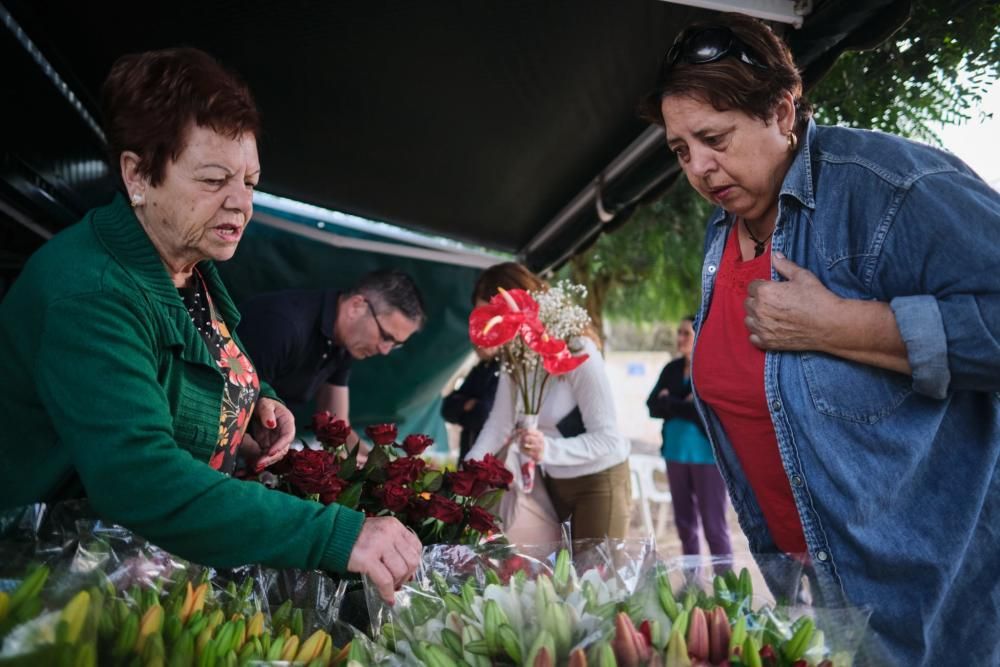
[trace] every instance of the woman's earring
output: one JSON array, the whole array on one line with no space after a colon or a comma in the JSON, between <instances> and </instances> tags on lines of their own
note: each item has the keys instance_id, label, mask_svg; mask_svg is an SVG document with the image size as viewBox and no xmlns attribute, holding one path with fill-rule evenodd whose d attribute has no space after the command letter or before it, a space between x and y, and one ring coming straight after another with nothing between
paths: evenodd
<instances>
[{"instance_id":1,"label":"woman's earring","mask_svg":"<svg viewBox=\"0 0 1000 667\"><path fill-rule=\"evenodd\" d=\"M136 193L131 195L131 205L133 209L144 204L144 197L141 193Z\"/></svg>"},{"instance_id":2,"label":"woman's earring","mask_svg":"<svg viewBox=\"0 0 1000 667\"><path fill-rule=\"evenodd\" d=\"M798 138L795 132L792 131L787 135L788 147L789 152L793 152L797 149Z\"/></svg>"}]
</instances>

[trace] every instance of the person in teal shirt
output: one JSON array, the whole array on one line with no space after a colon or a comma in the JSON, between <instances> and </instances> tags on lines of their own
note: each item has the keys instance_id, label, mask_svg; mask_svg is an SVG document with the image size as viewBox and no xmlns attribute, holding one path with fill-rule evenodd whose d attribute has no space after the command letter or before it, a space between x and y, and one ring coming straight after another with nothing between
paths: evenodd
<instances>
[{"instance_id":1,"label":"person in teal shirt","mask_svg":"<svg viewBox=\"0 0 1000 667\"><path fill-rule=\"evenodd\" d=\"M681 320L677 333L678 351L681 356L667 364L661 373L647 400L650 417L663 419L661 452L667 463L667 472L675 521L684 555L697 555L699 551L699 520L711 553L716 556L730 555L732 551L726 515L727 495L725 484L716 465L711 445L708 440L693 401L690 374L694 337L693 316Z\"/></svg>"}]
</instances>

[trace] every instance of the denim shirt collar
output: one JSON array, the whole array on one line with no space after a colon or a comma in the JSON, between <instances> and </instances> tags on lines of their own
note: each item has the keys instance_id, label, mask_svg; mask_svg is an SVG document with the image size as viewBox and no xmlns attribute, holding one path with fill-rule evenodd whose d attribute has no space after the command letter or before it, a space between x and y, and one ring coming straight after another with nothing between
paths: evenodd
<instances>
[{"instance_id":1,"label":"denim shirt collar","mask_svg":"<svg viewBox=\"0 0 1000 667\"><path fill-rule=\"evenodd\" d=\"M810 118L806 131L805 139L800 142L800 147L783 180L779 194L779 198L787 195L796 198L804 206L811 209L815 209L814 184L812 170L812 154L817 134L817 128L814 120ZM709 225L719 225L728 221L729 213L719 206L709 220Z\"/></svg>"},{"instance_id":2,"label":"denim shirt collar","mask_svg":"<svg viewBox=\"0 0 1000 667\"><path fill-rule=\"evenodd\" d=\"M807 126L804 140L800 142L800 148L786 174L779 193L779 197L788 195L799 200L802 205L811 209L815 209L814 182L812 171L812 154L817 134L817 128L814 120L810 119Z\"/></svg>"}]
</instances>

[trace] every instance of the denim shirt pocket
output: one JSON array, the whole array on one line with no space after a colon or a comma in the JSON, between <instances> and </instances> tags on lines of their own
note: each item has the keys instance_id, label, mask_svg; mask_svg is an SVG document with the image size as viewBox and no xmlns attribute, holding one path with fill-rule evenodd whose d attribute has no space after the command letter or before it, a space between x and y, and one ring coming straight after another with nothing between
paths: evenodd
<instances>
[{"instance_id":1,"label":"denim shirt pocket","mask_svg":"<svg viewBox=\"0 0 1000 667\"><path fill-rule=\"evenodd\" d=\"M802 369L812 402L817 411L828 416L863 424L874 424L893 413L913 392L911 379L904 375L821 353L804 353L800 355Z\"/></svg>"}]
</instances>

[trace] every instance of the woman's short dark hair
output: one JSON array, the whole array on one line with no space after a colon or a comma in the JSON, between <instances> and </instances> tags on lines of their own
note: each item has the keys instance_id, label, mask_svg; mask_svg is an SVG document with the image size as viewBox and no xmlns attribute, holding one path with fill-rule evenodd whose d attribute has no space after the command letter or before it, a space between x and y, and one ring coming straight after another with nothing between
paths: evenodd
<instances>
[{"instance_id":1,"label":"woman's short dark hair","mask_svg":"<svg viewBox=\"0 0 1000 667\"><path fill-rule=\"evenodd\" d=\"M259 114L250 91L240 79L205 52L192 48L177 48L126 55L116 61L102 86L102 105L104 126L113 165L117 165L123 151L133 151L140 156L139 171L154 187L162 182L168 161L175 161L183 151L187 130L191 124L211 129L220 134L234 138L248 132L258 137L260 129Z\"/></svg>"},{"instance_id":2,"label":"woman's short dark hair","mask_svg":"<svg viewBox=\"0 0 1000 667\"><path fill-rule=\"evenodd\" d=\"M663 98L673 95L686 96L708 102L718 111L736 110L768 122L785 92L792 94L796 104L797 130L803 130L812 114L812 106L802 98L802 80L788 47L767 25L756 19L739 14L728 13L711 22L701 22L688 26L680 38L706 28L726 27L750 49L763 67L757 67L746 63L735 57L724 57L713 62L694 64L680 59L671 67L661 67L655 87L640 103L640 116L652 124L663 125L661 106Z\"/></svg>"}]
</instances>

